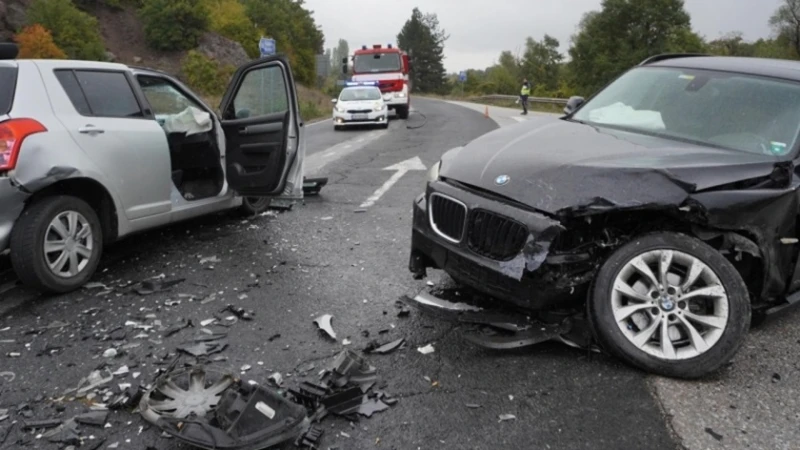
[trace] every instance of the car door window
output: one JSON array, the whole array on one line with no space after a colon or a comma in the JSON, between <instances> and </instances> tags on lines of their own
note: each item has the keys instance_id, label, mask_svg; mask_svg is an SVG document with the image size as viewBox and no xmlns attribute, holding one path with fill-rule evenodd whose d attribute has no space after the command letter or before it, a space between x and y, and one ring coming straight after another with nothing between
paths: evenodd
<instances>
[{"instance_id":1,"label":"car door window","mask_svg":"<svg viewBox=\"0 0 800 450\"><path fill-rule=\"evenodd\" d=\"M156 116L180 114L188 108L193 107L205 111L204 107L188 97L169 81L162 78L146 76L138 76L137 79L147 100Z\"/></svg>"},{"instance_id":2,"label":"car door window","mask_svg":"<svg viewBox=\"0 0 800 450\"><path fill-rule=\"evenodd\" d=\"M268 66L250 71L245 75L233 101L236 118L253 118L267 116L280 113L286 113L289 109L289 102L284 74L279 66Z\"/></svg>"},{"instance_id":3,"label":"car door window","mask_svg":"<svg viewBox=\"0 0 800 450\"><path fill-rule=\"evenodd\" d=\"M124 72L116 71L96 71L76 70L74 71L57 71L56 75L70 98L77 111L83 115L89 115L97 117L120 118L139 118L144 117L142 109Z\"/></svg>"}]
</instances>

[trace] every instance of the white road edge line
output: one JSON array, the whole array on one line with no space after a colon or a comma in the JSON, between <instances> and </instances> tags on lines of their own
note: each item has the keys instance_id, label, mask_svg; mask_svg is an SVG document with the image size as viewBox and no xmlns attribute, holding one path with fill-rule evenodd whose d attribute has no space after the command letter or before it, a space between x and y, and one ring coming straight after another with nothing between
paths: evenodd
<instances>
[{"instance_id":1,"label":"white road edge line","mask_svg":"<svg viewBox=\"0 0 800 450\"><path fill-rule=\"evenodd\" d=\"M408 172L413 170L420 171L426 171L427 167L422 162L418 156L416 156L407 160L385 168L382 170L387 171L395 171L395 173L362 204L359 207L363 209L371 207L395 184Z\"/></svg>"}]
</instances>

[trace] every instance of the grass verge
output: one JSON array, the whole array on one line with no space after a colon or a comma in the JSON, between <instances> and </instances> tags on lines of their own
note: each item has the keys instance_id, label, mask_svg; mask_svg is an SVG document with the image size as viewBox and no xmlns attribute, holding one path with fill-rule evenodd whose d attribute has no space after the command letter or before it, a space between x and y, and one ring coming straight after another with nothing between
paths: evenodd
<instances>
[{"instance_id":1,"label":"grass verge","mask_svg":"<svg viewBox=\"0 0 800 450\"><path fill-rule=\"evenodd\" d=\"M321 92L301 85L297 85L298 99L300 106L300 114L304 121L311 123L328 117L331 113L332 109L330 97ZM208 106L217 112L221 101L221 96L205 95L202 98Z\"/></svg>"}]
</instances>

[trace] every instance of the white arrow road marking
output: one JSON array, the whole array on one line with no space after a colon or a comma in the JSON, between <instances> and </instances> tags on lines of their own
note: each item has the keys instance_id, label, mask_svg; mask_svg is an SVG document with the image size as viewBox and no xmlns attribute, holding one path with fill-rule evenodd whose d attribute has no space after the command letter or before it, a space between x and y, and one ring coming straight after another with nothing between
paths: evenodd
<instances>
[{"instance_id":1,"label":"white arrow road marking","mask_svg":"<svg viewBox=\"0 0 800 450\"><path fill-rule=\"evenodd\" d=\"M362 204L361 203L360 208L368 208L375 204L400 178L410 171L426 171L427 169L418 156L414 157L383 169L385 171L395 171L395 173Z\"/></svg>"}]
</instances>

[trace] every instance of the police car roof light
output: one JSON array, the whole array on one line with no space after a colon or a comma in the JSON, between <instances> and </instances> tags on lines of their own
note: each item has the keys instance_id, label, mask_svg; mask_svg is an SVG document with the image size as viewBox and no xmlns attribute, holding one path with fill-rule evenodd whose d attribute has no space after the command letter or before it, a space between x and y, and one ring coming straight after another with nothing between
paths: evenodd
<instances>
[{"instance_id":1,"label":"police car roof light","mask_svg":"<svg viewBox=\"0 0 800 450\"><path fill-rule=\"evenodd\" d=\"M359 81L361 82L353 81L349 81L344 84L347 86L377 86L379 82L373 81Z\"/></svg>"}]
</instances>

